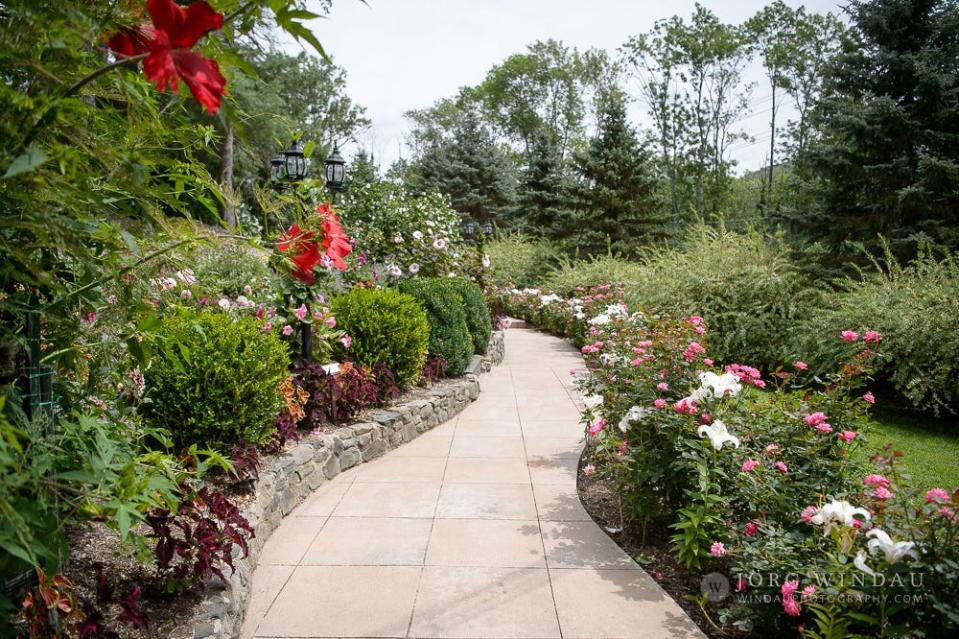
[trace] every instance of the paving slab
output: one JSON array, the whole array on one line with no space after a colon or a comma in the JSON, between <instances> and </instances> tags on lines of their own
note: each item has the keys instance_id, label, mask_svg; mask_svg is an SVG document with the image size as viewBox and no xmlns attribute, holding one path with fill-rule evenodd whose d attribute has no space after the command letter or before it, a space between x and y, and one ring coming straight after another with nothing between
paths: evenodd
<instances>
[{"instance_id":1,"label":"paving slab","mask_svg":"<svg viewBox=\"0 0 959 639\"><path fill-rule=\"evenodd\" d=\"M528 329L508 330L505 362L480 378L481 396L460 415L381 457L326 482L285 520L265 544L253 580L241 639L370 637L456 639L676 639L705 637L676 603L592 521L579 500L576 485L577 461L584 445L575 392L570 388L569 369L585 369L579 353L564 341Z\"/></svg>"}]
</instances>

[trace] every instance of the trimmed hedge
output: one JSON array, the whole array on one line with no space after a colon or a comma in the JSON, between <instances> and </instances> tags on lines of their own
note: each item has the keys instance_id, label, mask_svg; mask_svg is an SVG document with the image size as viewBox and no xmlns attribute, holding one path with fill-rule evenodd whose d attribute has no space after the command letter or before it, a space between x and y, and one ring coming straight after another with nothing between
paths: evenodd
<instances>
[{"instance_id":1,"label":"trimmed hedge","mask_svg":"<svg viewBox=\"0 0 959 639\"><path fill-rule=\"evenodd\" d=\"M429 355L442 357L447 361L447 376L459 376L465 371L473 355L473 344L467 324L465 312L459 296L447 280L439 278L417 278L403 280L397 285L400 291L413 297L418 301L425 312L429 326Z\"/></svg>"},{"instance_id":2,"label":"trimmed hedge","mask_svg":"<svg viewBox=\"0 0 959 639\"><path fill-rule=\"evenodd\" d=\"M473 353L481 355L485 355L487 351L492 334L492 324L488 308L485 301L483 293L479 286L465 278L451 278L447 280L449 286L459 295L465 314L466 322L473 344Z\"/></svg>"},{"instance_id":3,"label":"trimmed hedge","mask_svg":"<svg viewBox=\"0 0 959 639\"><path fill-rule=\"evenodd\" d=\"M276 388L287 375L289 356L287 347L276 335L262 332L258 321L251 317L234 318L224 313L182 311L163 319L151 343L156 354L144 375L149 401L141 410L150 422L169 431L178 447L184 448L193 444L226 449L240 442L261 443L273 432L275 419L281 407L281 397Z\"/></svg>"},{"instance_id":4,"label":"trimmed hedge","mask_svg":"<svg viewBox=\"0 0 959 639\"><path fill-rule=\"evenodd\" d=\"M426 359L430 335L430 329L425 312L415 298L394 290L364 289L353 290L333 300L332 309L339 327L346 331L353 339L348 353L356 363L372 368L379 363L385 364L395 374L397 383L404 386L416 380L420 374Z\"/></svg>"}]
</instances>

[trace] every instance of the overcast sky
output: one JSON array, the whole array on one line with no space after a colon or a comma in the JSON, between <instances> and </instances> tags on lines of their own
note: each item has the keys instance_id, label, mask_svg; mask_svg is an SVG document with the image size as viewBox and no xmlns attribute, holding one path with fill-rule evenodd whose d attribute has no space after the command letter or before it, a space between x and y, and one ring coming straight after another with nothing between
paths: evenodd
<instances>
[{"instance_id":1,"label":"overcast sky","mask_svg":"<svg viewBox=\"0 0 959 639\"><path fill-rule=\"evenodd\" d=\"M678 14L688 18L694 7L694 0L367 0L335 0L329 18L309 23L337 64L347 69L349 97L366 108L373 125L361 145L374 150L379 164L385 168L403 153L408 126L403 114L410 109L426 107L439 99L453 95L461 86L478 84L492 66L537 40L557 39L582 50L594 46L612 53L631 36L649 30L656 20ZM761 167L768 147L769 91L762 82L761 68L748 69L748 79L757 82L746 118L739 124L757 139L756 143L737 143L732 154L743 170ZM740 23L768 3L764 0L702 0L725 22ZM784 0L791 6L805 5L809 11L840 11L836 0ZM635 125L644 126L643 104L633 105L632 114Z\"/></svg>"}]
</instances>

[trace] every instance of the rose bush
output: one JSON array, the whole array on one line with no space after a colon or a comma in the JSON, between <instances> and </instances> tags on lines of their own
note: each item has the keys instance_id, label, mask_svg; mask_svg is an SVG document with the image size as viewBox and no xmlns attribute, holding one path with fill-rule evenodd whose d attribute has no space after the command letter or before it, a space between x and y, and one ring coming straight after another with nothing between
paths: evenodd
<instances>
[{"instance_id":1,"label":"rose bush","mask_svg":"<svg viewBox=\"0 0 959 639\"><path fill-rule=\"evenodd\" d=\"M718 623L762 636L784 630L811 637L887 634L894 628L922 628L926 636L952 636L955 631L959 549L957 545L959 492L930 486L914 496L896 474L894 454L866 466L855 452L866 436L867 413L875 398L866 388L876 367L885 361L882 333L872 330L848 330L831 335L841 359L832 374L815 377L801 359L766 376L748 364L715 362L710 356L708 322L696 315L676 319L627 306L620 291L607 284L587 289L577 287L570 298L535 289L498 291L495 301L508 312L558 334L572 336L587 359L588 371L575 371L574 386L584 395L583 423L590 446L590 463L583 472L607 477L620 496L625 523L634 522L643 535L650 525L671 527L670 546L676 558L690 569L704 573L724 570L729 576L735 595L714 606L700 599L704 612ZM914 606L901 604L906 596L921 597Z\"/></svg>"}]
</instances>

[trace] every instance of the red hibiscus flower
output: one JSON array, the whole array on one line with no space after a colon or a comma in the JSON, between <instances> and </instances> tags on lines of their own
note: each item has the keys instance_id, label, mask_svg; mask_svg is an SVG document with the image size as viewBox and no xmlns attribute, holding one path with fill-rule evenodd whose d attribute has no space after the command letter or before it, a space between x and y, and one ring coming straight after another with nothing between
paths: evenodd
<instances>
[{"instance_id":1,"label":"red hibiscus flower","mask_svg":"<svg viewBox=\"0 0 959 639\"><path fill-rule=\"evenodd\" d=\"M147 8L153 21L153 25L142 25L134 30L117 34L110 38L109 47L119 55L129 57L148 54L143 63L144 71L148 79L162 92L169 86L179 94L178 78L182 78L190 89L195 99L214 115L218 111L226 82L216 63L191 49L209 31L222 28L224 17L203 0L194 3L185 8L179 6L172 0L147 0Z\"/></svg>"},{"instance_id":2,"label":"red hibiscus flower","mask_svg":"<svg viewBox=\"0 0 959 639\"><path fill-rule=\"evenodd\" d=\"M323 219L322 226L324 237L322 244L327 256L338 269L347 270L347 265L344 261L345 257L352 252L352 246L339 221L332 209L326 204L322 204L317 208L317 212Z\"/></svg>"},{"instance_id":3,"label":"red hibiscus flower","mask_svg":"<svg viewBox=\"0 0 959 639\"><path fill-rule=\"evenodd\" d=\"M321 259L318 244L313 238L315 234L311 231L302 231L295 223L286 233L281 235L277 245L280 252L289 253L294 267L293 274L296 278L309 285L315 281L314 268L320 263Z\"/></svg>"}]
</instances>

